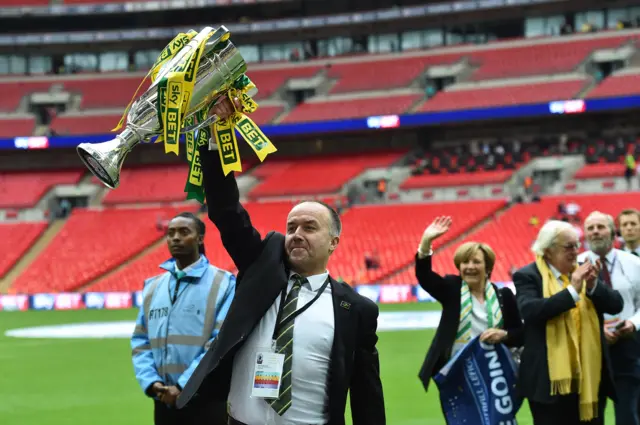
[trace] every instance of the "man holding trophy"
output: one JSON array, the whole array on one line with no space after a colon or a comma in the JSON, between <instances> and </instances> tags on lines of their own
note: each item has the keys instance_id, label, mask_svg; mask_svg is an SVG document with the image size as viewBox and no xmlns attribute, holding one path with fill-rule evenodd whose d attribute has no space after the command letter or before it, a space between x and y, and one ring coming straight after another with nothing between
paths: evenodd
<instances>
[{"instance_id":1,"label":"man holding trophy","mask_svg":"<svg viewBox=\"0 0 640 425\"><path fill-rule=\"evenodd\" d=\"M97 144L80 144L77 150L83 162L107 187L114 189L119 185L120 170L127 154L140 142L164 142L165 152L179 154L180 135L185 134L189 174L185 190L188 198L204 202L206 184L209 201L209 216L220 231L223 243L239 269L235 299L219 333L175 403L179 409L195 402L228 401L229 425L344 425L347 396L350 392L353 425L384 425L386 420L377 348L377 306L345 284L334 280L326 268L329 257L338 246L342 226L339 215L328 205L318 202L305 202L293 208L288 217L286 235L272 231L263 239L253 227L247 213L240 204L238 190L232 171L242 171L235 133L239 132L261 160L277 149L247 115L258 107L251 97L258 90L244 74L246 66L240 54L230 41L228 29L207 27L198 33L179 34L165 49L145 78L151 77L151 87L128 107L126 128L113 141ZM202 423L211 423L212 418L202 417ZM113 131L123 127L123 118Z\"/></svg>"}]
</instances>

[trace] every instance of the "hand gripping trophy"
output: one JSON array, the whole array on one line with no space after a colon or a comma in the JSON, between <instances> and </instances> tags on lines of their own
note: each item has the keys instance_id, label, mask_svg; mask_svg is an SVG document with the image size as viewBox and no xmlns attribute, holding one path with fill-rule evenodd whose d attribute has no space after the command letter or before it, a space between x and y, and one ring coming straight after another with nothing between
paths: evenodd
<instances>
[{"instance_id":1,"label":"hand gripping trophy","mask_svg":"<svg viewBox=\"0 0 640 425\"><path fill-rule=\"evenodd\" d=\"M151 85L147 91L126 108L123 117L113 131L121 130L126 117L126 127L115 139L102 143L82 143L77 147L77 151L84 164L103 184L112 189L118 188L122 165L127 154L140 142L149 142L156 136L155 143L164 142L165 152L179 154L180 135L185 134L187 160L189 164L189 175L185 190L188 199L204 200L198 147L216 142L225 175L232 171L242 171L235 133L236 129L252 148L261 161L276 149L258 127L244 112L251 113L258 107L251 97L257 93L257 88L245 74L246 64L240 53L230 40L230 32L223 25L218 30L207 26L199 32L180 33L165 48L143 81L151 77ZM242 102L243 112L237 112L224 121L215 116L209 116L210 109L223 96L237 97Z\"/></svg>"}]
</instances>

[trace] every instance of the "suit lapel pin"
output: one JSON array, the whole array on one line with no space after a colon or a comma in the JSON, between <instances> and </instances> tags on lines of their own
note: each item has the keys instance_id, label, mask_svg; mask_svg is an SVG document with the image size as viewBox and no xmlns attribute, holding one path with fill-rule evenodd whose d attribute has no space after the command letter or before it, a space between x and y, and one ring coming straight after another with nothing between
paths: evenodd
<instances>
[{"instance_id":1,"label":"suit lapel pin","mask_svg":"<svg viewBox=\"0 0 640 425\"><path fill-rule=\"evenodd\" d=\"M352 304L346 301L341 301L340 306L341 307L347 310L350 310L351 305Z\"/></svg>"}]
</instances>

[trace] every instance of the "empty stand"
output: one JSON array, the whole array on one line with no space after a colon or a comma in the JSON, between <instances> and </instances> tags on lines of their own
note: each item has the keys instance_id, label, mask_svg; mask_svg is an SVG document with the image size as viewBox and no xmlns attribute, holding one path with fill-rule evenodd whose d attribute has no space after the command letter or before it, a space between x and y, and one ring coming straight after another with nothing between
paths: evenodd
<instances>
[{"instance_id":1,"label":"empty stand","mask_svg":"<svg viewBox=\"0 0 640 425\"><path fill-rule=\"evenodd\" d=\"M393 101L390 101L390 96L384 96L372 98L347 100L332 100L301 103L282 119L282 123L318 121L372 116L401 114L405 112L414 104L423 97L422 93L405 95L392 96Z\"/></svg>"},{"instance_id":2,"label":"empty stand","mask_svg":"<svg viewBox=\"0 0 640 425\"><path fill-rule=\"evenodd\" d=\"M179 211L172 208L156 208L154 209L114 209L99 211L75 209L66 223L41 254L15 281L13 287L16 291L26 293L72 291L93 280L131 258L163 236L156 227L157 219L171 217Z\"/></svg>"},{"instance_id":3,"label":"empty stand","mask_svg":"<svg viewBox=\"0 0 640 425\"><path fill-rule=\"evenodd\" d=\"M93 291L131 291L140 290L145 279L163 272L158 266L163 262L170 258L167 246L163 244L148 254L130 263L120 270L101 280L86 290ZM291 202L274 202L272 203L247 203L245 207L249 213L253 224L264 237L270 230L285 231L286 217L292 206ZM223 247L218 230L204 215L202 219L206 222L207 231L205 239L206 254L213 265L234 272L235 266Z\"/></svg>"},{"instance_id":4,"label":"empty stand","mask_svg":"<svg viewBox=\"0 0 640 425\"><path fill-rule=\"evenodd\" d=\"M27 208L35 205L49 189L59 184L77 184L85 172L82 170L71 170L69 171L39 171L17 172L8 172L0 173L0 208Z\"/></svg>"},{"instance_id":5,"label":"empty stand","mask_svg":"<svg viewBox=\"0 0 640 425\"><path fill-rule=\"evenodd\" d=\"M284 106L280 105L271 105L265 106L259 104L258 109L249 115L252 120L258 125L269 124L279 115L285 110Z\"/></svg>"},{"instance_id":6,"label":"empty stand","mask_svg":"<svg viewBox=\"0 0 640 425\"><path fill-rule=\"evenodd\" d=\"M81 109L120 108L124 108L130 101L143 79L143 76L125 76L115 78L109 75L105 78L77 79L69 79L64 82L64 89L69 92L82 94ZM149 78L143 84L136 96L137 98L146 91L151 83Z\"/></svg>"},{"instance_id":7,"label":"empty stand","mask_svg":"<svg viewBox=\"0 0 640 425\"><path fill-rule=\"evenodd\" d=\"M640 94L640 73L635 74L629 74L617 76L613 75L603 80L602 83L589 92L586 97L589 98L612 97L617 96L628 96L638 94Z\"/></svg>"},{"instance_id":8,"label":"empty stand","mask_svg":"<svg viewBox=\"0 0 640 425\"><path fill-rule=\"evenodd\" d=\"M45 81L32 81L26 76L24 81L0 82L0 90L3 94L0 98L0 112L10 112L14 111L18 108L23 97L34 92L47 92L52 83Z\"/></svg>"},{"instance_id":9,"label":"empty stand","mask_svg":"<svg viewBox=\"0 0 640 425\"><path fill-rule=\"evenodd\" d=\"M400 158L403 153L397 152L382 152L384 153L346 156L308 158L291 160L275 160L267 161L253 172L253 175L264 179L248 193L253 198L271 196L309 195L318 194L328 194L338 191L351 179L357 176L368 168L387 167Z\"/></svg>"},{"instance_id":10,"label":"empty stand","mask_svg":"<svg viewBox=\"0 0 640 425\"><path fill-rule=\"evenodd\" d=\"M466 172L437 175L422 174L424 175L411 176L400 185L400 190L406 190L428 188L476 185L498 184L506 182L512 174L514 170L499 170L495 171L486 171Z\"/></svg>"},{"instance_id":11,"label":"empty stand","mask_svg":"<svg viewBox=\"0 0 640 425\"><path fill-rule=\"evenodd\" d=\"M2 5L6 7L32 6L48 6L51 0L3 0Z\"/></svg>"},{"instance_id":12,"label":"empty stand","mask_svg":"<svg viewBox=\"0 0 640 425\"><path fill-rule=\"evenodd\" d=\"M574 175L573 180L601 178L620 177L624 176L625 165L622 163L600 163L596 164L588 164L583 167Z\"/></svg>"},{"instance_id":13,"label":"empty stand","mask_svg":"<svg viewBox=\"0 0 640 425\"><path fill-rule=\"evenodd\" d=\"M43 222L37 222L33 223L30 222L26 223L0 223L0 254L0 277L4 276L28 250L32 246L47 227L47 223Z\"/></svg>"},{"instance_id":14,"label":"empty stand","mask_svg":"<svg viewBox=\"0 0 640 425\"><path fill-rule=\"evenodd\" d=\"M33 117L21 118L8 118L0 117L0 138L11 138L19 136L32 136L35 126L35 118Z\"/></svg>"},{"instance_id":15,"label":"empty stand","mask_svg":"<svg viewBox=\"0 0 640 425\"><path fill-rule=\"evenodd\" d=\"M587 80L580 79L576 80L541 83L470 89L442 91L427 101L419 108L420 112L440 111L473 108L479 108L495 106L514 105L569 99L574 98L584 86Z\"/></svg>"},{"instance_id":16,"label":"empty stand","mask_svg":"<svg viewBox=\"0 0 640 425\"><path fill-rule=\"evenodd\" d=\"M258 89L257 100L270 97L286 83L289 79L296 78L310 78L317 74L323 67L319 65L306 66L306 65L301 67L288 67L265 69L251 69L246 73L255 84Z\"/></svg>"},{"instance_id":17,"label":"empty stand","mask_svg":"<svg viewBox=\"0 0 640 425\"><path fill-rule=\"evenodd\" d=\"M472 79L477 81L481 80L560 73L573 71L582 61L586 60L589 54L596 49L611 48L619 47L628 41L637 39L637 35L630 35L599 38L589 38L565 41L558 39L550 39L551 42L525 46L501 48L499 43L493 44L496 48L483 50L473 53L470 61L479 65L479 69L473 74Z\"/></svg>"},{"instance_id":18,"label":"empty stand","mask_svg":"<svg viewBox=\"0 0 640 425\"><path fill-rule=\"evenodd\" d=\"M406 87L414 80L423 74L429 66L451 64L459 60L462 54L452 54L384 59L378 60L364 57L358 62L332 64L327 77L337 79L336 84L330 89L331 94L360 91L383 90Z\"/></svg>"},{"instance_id":19,"label":"empty stand","mask_svg":"<svg viewBox=\"0 0 640 425\"><path fill-rule=\"evenodd\" d=\"M504 201L469 201L465 202L434 204L414 204L371 206L357 206L347 210L343 217L343 232L339 246L329 262L329 269L333 277L339 276L351 283L375 283L381 278L409 264L413 261L417 245L425 228L438 215L450 215L459 226L444 237L446 241L455 238L483 220L491 216L505 205ZM377 251L381 265L380 269L364 271L364 254Z\"/></svg>"},{"instance_id":20,"label":"empty stand","mask_svg":"<svg viewBox=\"0 0 640 425\"><path fill-rule=\"evenodd\" d=\"M118 123L123 113L119 114L89 115L60 115L54 118L50 126L53 131L60 135L80 135L103 134L109 133Z\"/></svg>"},{"instance_id":21,"label":"empty stand","mask_svg":"<svg viewBox=\"0 0 640 425\"><path fill-rule=\"evenodd\" d=\"M186 194L184 190L188 175L188 167L186 163L177 165L168 165L138 168L123 169L121 175L121 183L117 190L110 190L105 197L103 201L104 204L160 202L182 201L186 199Z\"/></svg>"},{"instance_id":22,"label":"empty stand","mask_svg":"<svg viewBox=\"0 0 640 425\"><path fill-rule=\"evenodd\" d=\"M515 205L505 212L459 242L442 250L438 250L434 256L434 270L441 274L457 274L453 261L453 255L459 244L468 241L475 241L487 243L495 250L497 258L496 263L491 279L496 282L511 281L510 272L512 267L519 268L533 261L534 256L530 249L541 227L546 221L556 216L558 203L562 201L566 203L573 202L577 203L582 209L578 216L583 220L592 211L597 210L615 216L623 209L631 207L640 203L640 193L628 193L624 194L566 195L543 198L540 203L524 204ZM401 273L390 278L388 282L399 283L416 283L414 268L409 268ZM540 223L536 226L529 223L532 217L537 217ZM447 241L437 241L435 248L441 247ZM454 216L454 223L452 230L456 230L459 224ZM581 227L581 223L576 226Z\"/></svg>"}]
</instances>

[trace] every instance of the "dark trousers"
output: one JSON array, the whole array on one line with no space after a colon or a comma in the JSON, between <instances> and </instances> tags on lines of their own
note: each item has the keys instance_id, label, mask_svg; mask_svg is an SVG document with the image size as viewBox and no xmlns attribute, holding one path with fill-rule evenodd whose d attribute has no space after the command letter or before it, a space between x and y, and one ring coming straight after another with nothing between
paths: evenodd
<instances>
[{"instance_id":1,"label":"dark trousers","mask_svg":"<svg viewBox=\"0 0 640 425\"><path fill-rule=\"evenodd\" d=\"M604 413L607 399L603 396L599 396L599 408L598 417L591 421L587 422L581 422L579 418L579 400L578 395L573 394L559 397L554 403L540 403L529 400L534 425L604 425Z\"/></svg>"},{"instance_id":2,"label":"dark trousers","mask_svg":"<svg viewBox=\"0 0 640 425\"><path fill-rule=\"evenodd\" d=\"M182 409L171 408L160 402L154 399L154 425L227 425L226 403L216 401L207 403L200 400L194 400Z\"/></svg>"},{"instance_id":3,"label":"dark trousers","mask_svg":"<svg viewBox=\"0 0 640 425\"><path fill-rule=\"evenodd\" d=\"M635 377L627 376L620 376L615 378L615 383L617 399L615 403L615 411L616 425L640 425L639 411L640 405L640 379Z\"/></svg>"}]
</instances>

